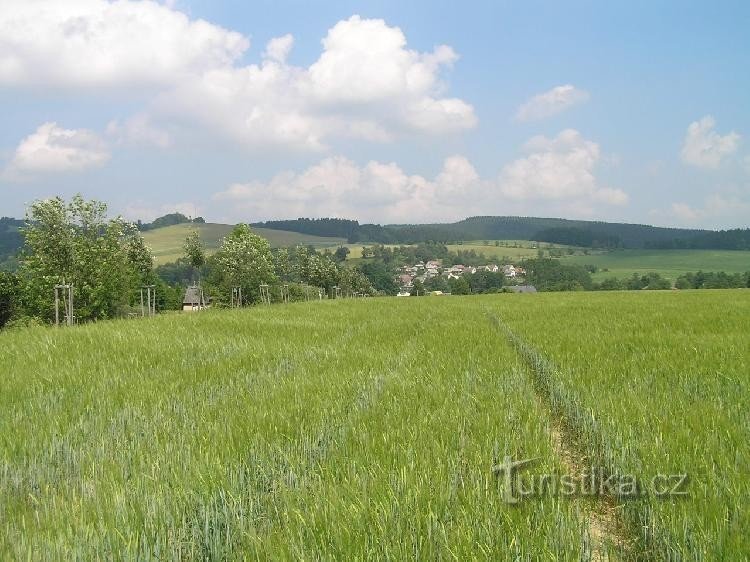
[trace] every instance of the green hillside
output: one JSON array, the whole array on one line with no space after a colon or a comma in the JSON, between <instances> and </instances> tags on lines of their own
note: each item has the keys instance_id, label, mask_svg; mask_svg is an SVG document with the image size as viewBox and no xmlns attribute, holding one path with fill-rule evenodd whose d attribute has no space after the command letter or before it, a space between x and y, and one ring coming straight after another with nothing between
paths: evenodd
<instances>
[{"instance_id":1,"label":"green hillside","mask_svg":"<svg viewBox=\"0 0 750 562\"><path fill-rule=\"evenodd\" d=\"M742 273L750 271L750 251L712 250L613 250L599 252L591 251L591 255L575 255L562 258L565 263L596 266L599 270L592 276L596 282L609 277L628 278L634 273L643 274L654 272L674 281L678 276L688 272L707 271L733 273Z\"/></svg>"},{"instance_id":2,"label":"green hillside","mask_svg":"<svg viewBox=\"0 0 750 562\"><path fill-rule=\"evenodd\" d=\"M157 260L157 265L173 262L184 254L183 245L185 238L190 231L197 229L209 255L217 251L223 238L235 227L231 225L212 223L204 224L180 224L147 231L143 233L143 237L152 250ZM253 227L253 231L268 240L272 247L285 247L299 245L312 245L318 247L325 247L336 246L346 241L342 238L322 237L292 232Z\"/></svg>"}]
</instances>

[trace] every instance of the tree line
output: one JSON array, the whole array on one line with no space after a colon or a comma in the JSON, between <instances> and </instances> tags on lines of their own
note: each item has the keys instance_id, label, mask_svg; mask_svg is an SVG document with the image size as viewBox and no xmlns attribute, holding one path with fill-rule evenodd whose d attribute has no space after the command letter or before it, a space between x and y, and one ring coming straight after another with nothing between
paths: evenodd
<instances>
[{"instance_id":1,"label":"tree line","mask_svg":"<svg viewBox=\"0 0 750 562\"><path fill-rule=\"evenodd\" d=\"M55 314L54 287L59 284L73 285L75 322L85 322L137 314L140 309L140 292L143 286L155 285L158 310L180 309L186 284L200 283L217 306L227 305L232 287L241 287L248 305L259 300L258 285L267 283L280 301L281 284L289 285L291 300L304 298L306 287L320 288L331 295L337 286L343 292L373 295L375 291L366 276L358 269L340 267L332 253L320 254L312 248L279 249L272 251L267 240L253 233L249 226L240 224L224 239L218 252L208 258L197 231L192 231L184 242L185 256L176 263L154 268L152 255L137 226L118 217L107 218L107 205L96 200L86 201L78 194L69 203L59 197L31 203L22 230L24 245L18 256L19 263L17 272L0 272L0 328L10 322L20 325L52 322Z\"/></svg>"}]
</instances>

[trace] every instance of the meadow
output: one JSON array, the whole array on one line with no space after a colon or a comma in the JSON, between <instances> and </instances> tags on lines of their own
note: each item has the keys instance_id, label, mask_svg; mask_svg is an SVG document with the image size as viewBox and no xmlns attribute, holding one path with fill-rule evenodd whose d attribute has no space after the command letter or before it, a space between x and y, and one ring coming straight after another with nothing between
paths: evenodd
<instances>
[{"instance_id":1,"label":"meadow","mask_svg":"<svg viewBox=\"0 0 750 562\"><path fill-rule=\"evenodd\" d=\"M750 554L750 543L741 530L748 528L748 384L750 291L511 295L337 300L113 321L56 330L38 327L0 333L0 539L1 559L410 559L575 560L625 558L737 559ZM689 498L627 501L562 497L546 494L506 504L503 481L492 470L507 455L514 459L535 459L534 473L559 474L570 470L570 455L645 477L660 471L688 471ZM617 521L601 525L609 509Z\"/></svg>"},{"instance_id":2,"label":"meadow","mask_svg":"<svg viewBox=\"0 0 750 562\"><path fill-rule=\"evenodd\" d=\"M750 271L750 251L714 250L622 250L600 251L591 250L589 256L578 253L563 258L565 263L574 263L582 265L593 265L599 270L591 276L596 282L610 277L627 278L636 273L640 275L655 273L673 281L682 274L700 271L711 272L742 273Z\"/></svg>"},{"instance_id":3,"label":"meadow","mask_svg":"<svg viewBox=\"0 0 750 562\"><path fill-rule=\"evenodd\" d=\"M219 248L224 237L232 231L234 225L213 223L195 224L190 223L168 226L144 232L143 237L155 256L157 265L174 262L184 255L183 245L186 237L192 230L197 230L208 255L215 253ZM344 242L344 238L322 237L286 231L252 227L253 232L268 240L272 247L287 247L299 245L311 245L315 247L335 247Z\"/></svg>"}]
</instances>

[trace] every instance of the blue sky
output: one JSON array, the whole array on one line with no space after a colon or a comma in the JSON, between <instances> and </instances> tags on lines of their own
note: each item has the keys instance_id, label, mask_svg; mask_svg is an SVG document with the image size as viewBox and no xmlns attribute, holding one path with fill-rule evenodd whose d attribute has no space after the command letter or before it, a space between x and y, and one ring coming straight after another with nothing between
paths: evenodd
<instances>
[{"instance_id":1,"label":"blue sky","mask_svg":"<svg viewBox=\"0 0 750 562\"><path fill-rule=\"evenodd\" d=\"M1 215L19 216L33 199L78 192L107 201L112 212L146 220L175 209L222 223L303 216L345 216L365 222L443 222L479 214L521 214L716 228L748 226L750 212L750 5L745 2L512 2L227 2L180 0L174 2L5 0L0 11L0 102L3 108L0 147Z\"/></svg>"}]
</instances>

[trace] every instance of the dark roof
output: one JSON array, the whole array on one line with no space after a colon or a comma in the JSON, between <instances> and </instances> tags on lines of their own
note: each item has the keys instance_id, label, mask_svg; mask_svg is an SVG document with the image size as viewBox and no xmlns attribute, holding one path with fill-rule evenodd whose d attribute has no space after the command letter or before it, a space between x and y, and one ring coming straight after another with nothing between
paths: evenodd
<instances>
[{"instance_id":1,"label":"dark roof","mask_svg":"<svg viewBox=\"0 0 750 562\"><path fill-rule=\"evenodd\" d=\"M511 286L507 287L513 292L518 293L536 293L537 289L532 285L521 285L517 286Z\"/></svg>"},{"instance_id":2,"label":"dark roof","mask_svg":"<svg viewBox=\"0 0 750 562\"><path fill-rule=\"evenodd\" d=\"M193 286L186 289L185 295L183 299L183 305L200 304L200 291L199 287Z\"/></svg>"}]
</instances>

